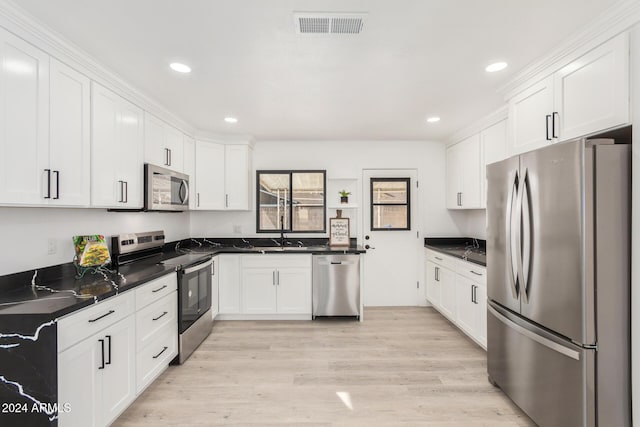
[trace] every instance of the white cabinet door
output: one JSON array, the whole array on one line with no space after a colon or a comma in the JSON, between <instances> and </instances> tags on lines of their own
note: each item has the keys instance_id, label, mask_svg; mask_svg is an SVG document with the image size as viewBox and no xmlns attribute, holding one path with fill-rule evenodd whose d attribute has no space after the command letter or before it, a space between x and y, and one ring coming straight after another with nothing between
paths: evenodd
<instances>
[{"instance_id":1,"label":"white cabinet door","mask_svg":"<svg viewBox=\"0 0 640 427\"><path fill-rule=\"evenodd\" d=\"M89 206L90 202L90 82L89 78L52 58L50 66L50 157L49 167L52 172L52 179L50 204L64 206Z\"/></svg>"},{"instance_id":2,"label":"white cabinet door","mask_svg":"<svg viewBox=\"0 0 640 427\"><path fill-rule=\"evenodd\" d=\"M475 284L470 280L462 276L458 275L456 277L456 322L459 327L469 335L473 335L477 327L477 311L475 302L473 300L475 296Z\"/></svg>"},{"instance_id":3,"label":"white cabinet door","mask_svg":"<svg viewBox=\"0 0 640 427\"><path fill-rule=\"evenodd\" d=\"M507 127L507 120L505 119L487 128L480 132L480 140L482 157L480 174L480 178L483 184L482 195L481 208L486 208L486 193L487 189L486 172L486 166L490 164L507 158L506 149Z\"/></svg>"},{"instance_id":4,"label":"white cabinet door","mask_svg":"<svg viewBox=\"0 0 640 427\"><path fill-rule=\"evenodd\" d=\"M478 319L474 333L477 340L486 350L487 344L487 291L485 286L481 285L476 285L476 296L475 294L476 307L478 314Z\"/></svg>"},{"instance_id":5,"label":"white cabinet door","mask_svg":"<svg viewBox=\"0 0 640 427\"><path fill-rule=\"evenodd\" d=\"M107 89L93 82L92 87L92 133L91 156L91 204L95 207L118 208L141 208L143 203L143 164L144 152L143 111L134 105Z\"/></svg>"},{"instance_id":6,"label":"white cabinet door","mask_svg":"<svg viewBox=\"0 0 640 427\"><path fill-rule=\"evenodd\" d=\"M461 167L462 155L460 143L446 148L446 207L449 209L460 209L460 194L462 190L462 172Z\"/></svg>"},{"instance_id":7,"label":"white cabinet door","mask_svg":"<svg viewBox=\"0 0 640 427\"><path fill-rule=\"evenodd\" d=\"M165 144L168 151L168 168L181 173L184 171L184 162L183 157L184 137L182 133L177 129L168 125L165 128Z\"/></svg>"},{"instance_id":8,"label":"white cabinet door","mask_svg":"<svg viewBox=\"0 0 640 427\"><path fill-rule=\"evenodd\" d=\"M125 182L124 208L143 208L143 202L144 142L144 131L143 110L131 103L121 98L120 100L119 139L118 163L119 167L119 179Z\"/></svg>"},{"instance_id":9,"label":"white cabinet door","mask_svg":"<svg viewBox=\"0 0 640 427\"><path fill-rule=\"evenodd\" d=\"M67 403L71 405L71 411L59 411L59 425L74 427L78 426L97 427L102 426L101 417L102 385L101 381L102 363L102 348L96 337L86 339L58 354L58 402L61 406Z\"/></svg>"},{"instance_id":10,"label":"white cabinet door","mask_svg":"<svg viewBox=\"0 0 640 427\"><path fill-rule=\"evenodd\" d=\"M100 333L100 338L105 340L105 368L102 372L103 377L102 399L103 425L108 425L132 403L136 396L135 378L135 357L136 353L135 332L135 316L129 316Z\"/></svg>"},{"instance_id":11,"label":"white cabinet door","mask_svg":"<svg viewBox=\"0 0 640 427\"><path fill-rule=\"evenodd\" d=\"M277 291L277 312L291 314L311 314L311 268L300 268L288 267L286 268L278 268L276 273Z\"/></svg>"},{"instance_id":12,"label":"white cabinet door","mask_svg":"<svg viewBox=\"0 0 640 427\"><path fill-rule=\"evenodd\" d=\"M168 167L168 153L164 141L164 122L149 113L145 112L144 117L145 147L145 162L158 166L164 167Z\"/></svg>"},{"instance_id":13,"label":"white cabinet door","mask_svg":"<svg viewBox=\"0 0 640 427\"><path fill-rule=\"evenodd\" d=\"M223 254L218 256L219 293L219 310L220 314L237 313L241 313L241 284L240 255L235 255Z\"/></svg>"},{"instance_id":14,"label":"white cabinet door","mask_svg":"<svg viewBox=\"0 0 640 427\"><path fill-rule=\"evenodd\" d=\"M243 312L249 314L268 314L276 312L276 277L277 271L272 268L243 268L242 277Z\"/></svg>"},{"instance_id":15,"label":"white cabinet door","mask_svg":"<svg viewBox=\"0 0 640 427\"><path fill-rule=\"evenodd\" d=\"M196 141L196 210L220 210L224 209L225 195L224 185L225 173L225 145L202 141Z\"/></svg>"},{"instance_id":16,"label":"white cabinet door","mask_svg":"<svg viewBox=\"0 0 640 427\"><path fill-rule=\"evenodd\" d=\"M189 176L189 210L194 210L196 207L196 183L195 166L196 162L195 151L195 140L184 135L183 146L183 157L184 173Z\"/></svg>"},{"instance_id":17,"label":"white cabinet door","mask_svg":"<svg viewBox=\"0 0 640 427\"><path fill-rule=\"evenodd\" d=\"M556 125L560 130L559 139L565 140L624 124L629 122L629 47L628 34L624 33L587 53L555 73L555 107L558 114Z\"/></svg>"},{"instance_id":18,"label":"white cabinet door","mask_svg":"<svg viewBox=\"0 0 640 427\"><path fill-rule=\"evenodd\" d=\"M462 208L466 209L481 208L482 193L481 158L480 135L475 134L460 143L460 155L459 159L460 163L459 167L462 174L462 186L460 198L460 203Z\"/></svg>"},{"instance_id":19,"label":"white cabinet door","mask_svg":"<svg viewBox=\"0 0 640 427\"><path fill-rule=\"evenodd\" d=\"M455 322L456 312L456 275L453 271L446 268L439 267L439 271L438 271L441 293L441 312L451 320Z\"/></svg>"},{"instance_id":20,"label":"white cabinet door","mask_svg":"<svg viewBox=\"0 0 640 427\"><path fill-rule=\"evenodd\" d=\"M0 203L30 205L47 204L51 194L47 188L47 178L51 175L44 170L49 168L49 56L21 39L0 28L0 130Z\"/></svg>"},{"instance_id":21,"label":"white cabinet door","mask_svg":"<svg viewBox=\"0 0 640 427\"><path fill-rule=\"evenodd\" d=\"M512 98L509 102L509 125L510 131L508 152L510 156L525 152L545 146L553 142L553 119L552 114L554 106L554 79L552 75L535 84ZM555 129L557 135L558 129Z\"/></svg>"},{"instance_id":22,"label":"white cabinet door","mask_svg":"<svg viewBox=\"0 0 640 427\"><path fill-rule=\"evenodd\" d=\"M250 210L250 157L249 152L250 148L246 145L225 145L225 209L234 210Z\"/></svg>"},{"instance_id":23,"label":"white cabinet door","mask_svg":"<svg viewBox=\"0 0 640 427\"><path fill-rule=\"evenodd\" d=\"M426 261L426 297L429 303L431 303L434 307L439 308L441 304L440 301L440 283L438 280L438 269L441 268L431 261Z\"/></svg>"}]
</instances>

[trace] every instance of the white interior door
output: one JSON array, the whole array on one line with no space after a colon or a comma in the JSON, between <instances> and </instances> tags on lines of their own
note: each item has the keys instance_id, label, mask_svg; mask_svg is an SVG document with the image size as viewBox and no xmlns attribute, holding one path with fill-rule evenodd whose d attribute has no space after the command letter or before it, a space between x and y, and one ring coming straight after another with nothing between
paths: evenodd
<instances>
[{"instance_id":1,"label":"white interior door","mask_svg":"<svg viewBox=\"0 0 640 427\"><path fill-rule=\"evenodd\" d=\"M417 173L416 169L406 170L374 170L364 169L363 174L363 244L368 247L364 265L364 306L417 306L419 302L419 254L421 254L418 231L418 210Z\"/></svg>"}]
</instances>

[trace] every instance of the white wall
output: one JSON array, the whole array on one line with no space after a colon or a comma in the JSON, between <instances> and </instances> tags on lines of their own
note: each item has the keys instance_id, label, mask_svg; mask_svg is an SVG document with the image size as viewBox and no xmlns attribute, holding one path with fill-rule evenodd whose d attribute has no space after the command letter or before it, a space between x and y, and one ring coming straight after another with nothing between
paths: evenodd
<instances>
[{"instance_id":1,"label":"white wall","mask_svg":"<svg viewBox=\"0 0 640 427\"><path fill-rule=\"evenodd\" d=\"M466 225L466 219L463 213L448 211L445 207L445 145L437 142L407 141L290 141L283 142L270 141L256 142L253 159L254 170L267 169L327 169L327 179L350 177L361 179L363 169L413 169L417 169L420 183L419 192L419 217L418 222L422 236L458 236ZM196 236L257 236L255 211L249 212L191 212L191 235ZM361 209L354 215L361 224ZM255 188L255 174L251 181ZM239 234L234 232L234 227L240 230ZM255 194L251 198L255 205Z\"/></svg>"},{"instance_id":2,"label":"white wall","mask_svg":"<svg viewBox=\"0 0 640 427\"><path fill-rule=\"evenodd\" d=\"M470 210L465 212L466 222L463 233L464 237L471 237L486 240L486 210Z\"/></svg>"},{"instance_id":3,"label":"white wall","mask_svg":"<svg viewBox=\"0 0 640 427\"><path fill-rule=\"evenodd\" d=\"M153 231L161 229L165 230L166 240L171 241L189 237L189 213L111 212L101 209L20 208L0 207L0 275L8 274L72 261L74 254L72 235L101 234L108 238L112 235L133 232ZM56 254L47 255L49 239L53 239L57 248Z\"/></svg>"}]
</instances>

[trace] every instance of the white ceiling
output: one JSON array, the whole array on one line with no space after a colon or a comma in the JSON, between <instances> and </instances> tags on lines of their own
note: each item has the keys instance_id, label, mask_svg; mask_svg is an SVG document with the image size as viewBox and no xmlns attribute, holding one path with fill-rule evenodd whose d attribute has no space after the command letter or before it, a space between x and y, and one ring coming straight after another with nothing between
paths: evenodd
<instances>
[{"instance_id":1,"label":"white ceiling","mask_svg":"<svg viewBox=\"0 0 640 427\"><path fill-rule=\"evenodd\" d=\"M440 140L503 105L503 100L496 90L518 71L612 6L617 0L177 0L21 0L14 3L75 44L196 128L218 134L249 134L260 140ZM368 12L362 34L322 37L295 34L293 11ZM507 70L490 75L484 71L485 65L501 59L511 64ZM182 76L170 70L167 64L176 60L191 65L193 73ZM442 119L438 124L426 124L426 117L438 114ZM230 115L240 119L236 125L224 123L223 118Z\"/></svg>"}]
</instances>

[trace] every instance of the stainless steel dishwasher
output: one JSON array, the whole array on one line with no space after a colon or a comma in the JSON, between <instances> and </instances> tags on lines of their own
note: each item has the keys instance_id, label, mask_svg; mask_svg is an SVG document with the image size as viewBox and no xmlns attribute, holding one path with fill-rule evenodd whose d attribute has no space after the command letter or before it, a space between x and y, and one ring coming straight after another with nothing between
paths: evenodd
<instances>
[{"instance_id":1,"label":"stainless steel dishwasher","mask_svg":"<svg viewBox=\"0 0 640 427\"><path fill-rule=\"evenodd\" d=\"M313 307L312 316L314 320L318 316L355 316L360 317L360 255L313 255Z\"/></svg>"}]
</instances>

